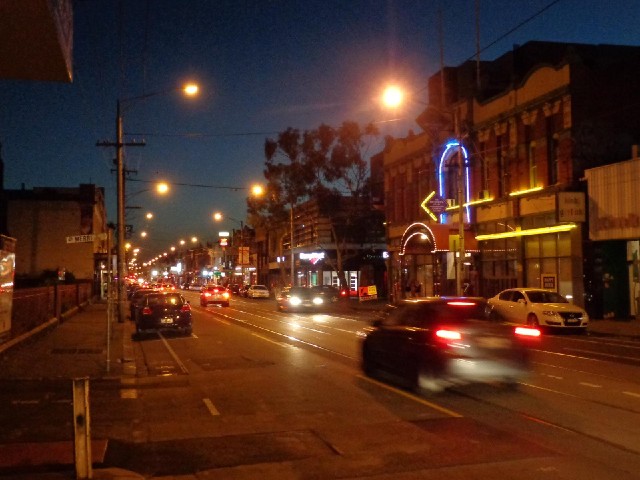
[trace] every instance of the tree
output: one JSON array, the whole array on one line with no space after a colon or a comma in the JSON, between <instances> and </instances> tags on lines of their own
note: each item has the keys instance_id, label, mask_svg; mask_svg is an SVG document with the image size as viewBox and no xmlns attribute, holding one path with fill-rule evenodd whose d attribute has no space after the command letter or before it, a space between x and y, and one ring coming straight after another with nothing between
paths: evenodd
<instances>
[{"instance_id":1,"label":"tree","mask_svg":"<svg viewBox=\"0 0 640 480\"><path fill-rule=\"evenodd\" d=\"M315 201L319 207L321 215L329 220L337 259L327 259L329 265L337 271L343 288L347 285L343 266L348 259L357 254L357 249L351 246L378 240L383 235L381 215L371 208L369 166L367 158L368 150L379 135L377 128L371 124L362 127L354 122L345 122L336 129L322 123L317 129L303 132L290 128L279 134L276 140L270 139L265 140L265 166L264 175L267 182L267 195L260 199L248 199L249 213L255 224L283 225L283 236L287 233L286 225L292 209L307 201Z\"/></svg>"}]
</instances>

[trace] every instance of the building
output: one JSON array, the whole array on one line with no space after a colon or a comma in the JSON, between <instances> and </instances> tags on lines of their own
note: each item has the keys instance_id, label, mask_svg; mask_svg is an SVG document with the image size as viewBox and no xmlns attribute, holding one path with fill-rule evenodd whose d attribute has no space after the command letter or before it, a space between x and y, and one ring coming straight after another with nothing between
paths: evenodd
<instances>
[{"instance_id":1,"label":"building","mask_svg":"<svg viewBox=\"0 0 640 480\"><path fill-rule=\"evenodd\" d=\"M252 262L257 268L256 274L257 282L276 288L291 284L304 286L323 285L341 286L340 270L344 271L344 279L352 296L358 296L358 286L376 285L380 296L386 296L386 267L384 257L386 251L382 234L378 235L374 229L368 229L363 224L359 230L367 234L360 238L351 238L345 242L336 242L335 230L328 218L322 215L318 204L314 201L308 201L294 207L288 223L280 225L272 225L268 228L257 228L252 258ZM343 204L349 201L345 198Z\"/></svg>"},{"instance_id":2,"label":"building","mask_svg":"<svg viewBox=\"0 0 640 480\"><path fill-rule=\"evenodd\" d=\"M420 283L422 294L454 294L457 283L467 287L466 292L488 297L505 288L518 285L551 287L597 314L592 287L598 275L585 268L594 255L588 235L584 174L586 169L623 160L640 135L640 121L631 107L640 101L634 80L640 72L640 47L529 42L492 61L467 62L457 67L446 67L429 79L429 105L416 120L424 132L389 142L383 152L384 193L392 284L401 296L406 295L409 282ZM457 219L464 217L462 229ZM426 200L433 191L434 200Z\"/></svg>"},{"instance_id":3,"label":"building","mask_svg":"<svg viewBox=\"0 0 640 480\"><path fill-rule=\"evenodd\" d=\"M630 315L638 317L640 310L640 193L638 187L640 176L640 160L637 146L632 146L632 159L625 161L585 170L588 189L588 213L589 237L593 261L588 265L590 288L600 315L605 318L626 317Z\"/></svg>"},{"instance_id":4,"label":"building","mask_svg":"<svg viewBox=\"0 0 640 480\"><path fill-rule=\"evenodd\" d=\"M16 262L15 273L16 279L36 279L42 277L45 272L57 272L59 276L71 273L77 280L91 280L100 285L106 282L107 256L109 241L104 193L104 189L91 184L82 184L75 188L53 188L39 187L31 189L5 190L7 205L7 226L10 235L16 239Z\"/></svg>"}]
</instances>

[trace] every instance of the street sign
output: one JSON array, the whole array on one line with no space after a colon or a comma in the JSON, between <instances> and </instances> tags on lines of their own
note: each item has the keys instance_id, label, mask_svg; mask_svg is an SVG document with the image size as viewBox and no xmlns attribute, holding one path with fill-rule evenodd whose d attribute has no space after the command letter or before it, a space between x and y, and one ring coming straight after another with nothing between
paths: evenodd
<instances>
[{"instance_id":1,"label":"street sign","mask_svg":"<svg viewBox=\"0 0 640 480\"><path fill-rule=\"evenodd\" d=\"M93 242L94 240L94 236L93 234L90 234L86 235L81 235L67 236L66 239L66 243L84 243Z\"/></svg>"}]
</instances>

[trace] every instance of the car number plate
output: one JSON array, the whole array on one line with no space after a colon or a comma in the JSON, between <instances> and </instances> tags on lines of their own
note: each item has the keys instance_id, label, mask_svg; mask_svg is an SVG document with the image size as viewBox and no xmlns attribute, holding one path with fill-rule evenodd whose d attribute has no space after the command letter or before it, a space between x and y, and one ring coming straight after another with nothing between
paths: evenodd
<instances>
[{"instance_id":1,"label":"car number plate","mask_svg":"<svg viewBox=\"0 0 640 480\"><path fill-rule=\"evenodd\" d=\"M173 322L173 318L171 317L164 317L161 319L161 323L164 324L172 324Z\"/></svg>"},{"instance_id":2,"label":"car number plate","mask_svg":"<svg viewBox=\"0 0 640 480\"><path fill-rule=\"evenodd\" d=\"M480 337L477 342L480 347L484 348L493 349L498 349L507 348L511 345L508 339L500 337Z\"/></svg>"}]
</instances>

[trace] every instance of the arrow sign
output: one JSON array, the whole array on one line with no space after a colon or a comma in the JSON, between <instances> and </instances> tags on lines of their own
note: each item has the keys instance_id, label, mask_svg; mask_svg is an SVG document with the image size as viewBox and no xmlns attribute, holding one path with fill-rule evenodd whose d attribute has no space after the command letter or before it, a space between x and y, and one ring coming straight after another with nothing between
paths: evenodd
<instances>
[{"instance_id":1,"label":"arrow sign","mask_svg":"<svg viewBox=\"0 0 640 480\"><path fill-rule=\"evenodd\" d=\"M435 191L432 191L422 202L420 205L423 210L435 221L438 221L437 215L442 214L446 209L448 205L445 199L439 196L437 196Z\"/></svg>"}]
</instances>

